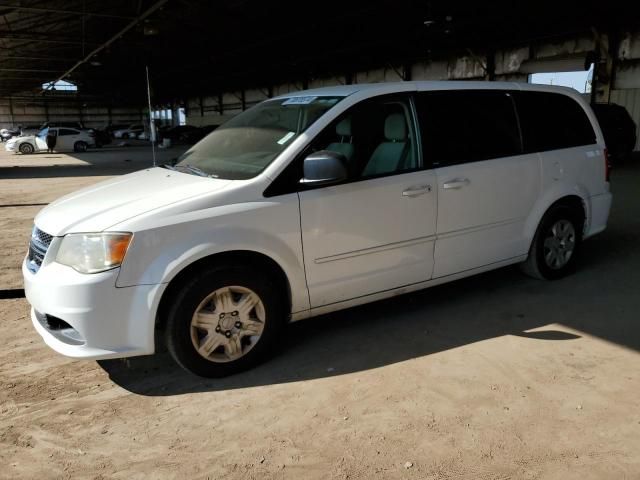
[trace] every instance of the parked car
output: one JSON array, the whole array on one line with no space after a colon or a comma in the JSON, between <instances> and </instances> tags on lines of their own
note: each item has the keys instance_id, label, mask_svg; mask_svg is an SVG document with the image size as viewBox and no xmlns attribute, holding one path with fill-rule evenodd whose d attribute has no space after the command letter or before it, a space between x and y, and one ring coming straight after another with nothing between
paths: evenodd
<instances>
[{"instance_id":1,"label":"parked car","mask_svg":"<svg viewBox=\"0 0 640 480\"><path fill-rule=\"evenodd\" d=\"M348 85L289 94L265 101L230 120L183 154L175 166L147 169L88 187L48 205L36 217L28 254L23 265L25 291L35 328L51 348L69 357L99 359L153 354L155 335L161 335L178 364L196 374L213 378L238 372L264 360L279 341L286 323L417 290L512 264L520 264L526 273L541 279L557 279L573 271L582 240L605 230L611 202L604 139L592 109L573 89L494 82L405 82L371 85Z\"/></svg>"},{"instance_id":2,"label":"parked car","mask_svg":"<svg viewBox=\"0 0 640 480\"><path fill-rule=\"evenodd\" d=\"M636 125L629 113L623 106L612 103L607 104L603 103L597 103L592 105L593 110L597 118L603 134L610 158L613 163L618 163L630 157L635 147L637 139L637 132Z\"/></svg>"},{"instance_id":3,"label":"parked car","mask_svg":"<svg viewBox=\"0 0 640 480\"><path fill-rule=\"evenodd\" d=\"M2 128L4 129L0 129L0 141L4 142L7 141L13 137L15 137L19 136L21 132L19 128Z\"/></svg>"},{"instance_id":4,"label":"parked car","mask_svg":"<svg viewBox=\"0 0 640 480\"><path fill-rule=\"evenodd\" d=\"M113 137L117 139L122 139L137 138L138 134L139 134L145 130L143 124L132 124L126 128L118 130L113 131Z\"/></svg>"},{"instance_id":5,"label":"parked car","mask_svg":"<svg viewBox=\"0 0 640 480\"><path fill-rule=\"evenodd\" d=\"M91 128L86 130L95 137L95 146L99 148L112 142L112 138L109 132L105 130Z\"/></svg>"},{"instance_id":6,"label":"parked car","mask_svg":"<svg viewBox=\"0 0 640 480\"><path fill-rule=\"evenodd\" d=\"M46 138L49 131L53 131L57 136L55 151L62 152L67 151L84 152L90 147L95 146L95 137L90 131L71 128L51 128L47 127L35 135L15 137L9 140L5 145L6 151L15 153L30 154L47 150Z\"/></svg>"},{"instance_id":7,"label":"parked car","mask_svg":"<svg viewBox=\"0 0 640 480\"><path fill-rule=\"evenodd\" d=\"M57 128L71 128L80 130L84 130L85 128L84 124L80 121L47 121L40 125L40 130L44 129L48 127Z\"/></svg>"},{"instance_id":8,"label":"parked car","mask_svg":"<svg viewBox=\"0 0 640 480\"><path fill-rule=\"evenodd\" d=\"M195 144L217 128L219 125L206 125L195 129L182 135L181 139L184 143L189 144Z\"/></svg>"},{"instance_id":9,"label":"parked car","mask_svg":"<svg viewBox=\"0 0 640 480\"><path fill-rule=\"evenodd\" d=\"M190 133L198 130L198 128L194 126L188 125L182 125L176 126L169 127L165 129L160 130L160 135L159 135L161 139L167 138L174 142L180 142L184 140L184 136Z\"/></svg>"},{"instance_id":10,"label":"parked car","mask_svg":"<svg viewBox=\"0 0 640 480\"><path fill-rule=\"evenodd\" d=\"M127 129L129 125L127 124L110 124L106 126L105 125L104 129L109 135L113 137L113 132L120 130Z\"/></svg>"}]
</instances>

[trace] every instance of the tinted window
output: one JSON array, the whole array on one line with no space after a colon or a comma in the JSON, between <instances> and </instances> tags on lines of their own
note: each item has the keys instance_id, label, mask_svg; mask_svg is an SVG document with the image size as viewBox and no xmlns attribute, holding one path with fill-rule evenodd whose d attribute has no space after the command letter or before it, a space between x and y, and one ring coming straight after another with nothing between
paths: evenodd
<instances>
[{"instance_id":1,"label":"tinted window","mask_svg":"<svg viewBox=\"0 0 640 480\"><path fill-rule=\"evenodd\" d=\"M299 181L303 176L303 166L304 158L313 152L325 150L336 152L344 156L350 181L412 171L420 167L410 103L407 95L385 95L360 102L334 120L316 136L310 144L284 171L265 192L266 197L299 190Z\"/></svg>"},{"instance_id":2,"label":"tinted window","mask_svg":"<svg viewBox=\"0 0 640 480\"><path fill-rule=\"evenodd\" d=\"M516 96L516 102L522 130L525 150L528 152L545 151L592 144L596 143L596 136L591 124L583 108L574 99L562 94L543 92L519 92Z\"/></svg>"},{"instance_id":3,"label":"tinted window","mask_svg":"<svg viewBox=\"0 0 640 480\"><path fill-rule=\"evenodd\" d=\"M437 167L521 154L521 141L512 96L507 92L481 90L483 91L444 91L419 93L417 105L425 160Z\"/></svg>"},{"instance_id":4,"label":"tinted window","mask_svg":"<svg viewBox=\"0 0 640 480\"><path fill-rule=\"evenodd\" d=\"M59 129L59 136L63 136L76 135L78 132L74 130L66 129L63 128Z\"/></svg>"}]
</instances>

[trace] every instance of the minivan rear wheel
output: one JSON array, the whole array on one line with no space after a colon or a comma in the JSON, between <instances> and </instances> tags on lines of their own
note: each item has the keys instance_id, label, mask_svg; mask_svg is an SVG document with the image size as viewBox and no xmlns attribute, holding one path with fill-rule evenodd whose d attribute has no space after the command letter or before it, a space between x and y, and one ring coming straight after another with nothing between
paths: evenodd
<instances>
[{"instance_id":1,"label":"minivan rear wheel","mask_svg":"<svg viewBox=\"0 0 640 480\"><path fill-rule=\"evenodd\" d=\"M165 335L168 350L177 363L189 372L205 377L221 377L247 370L265 359L275 350L284 322L283 303L274 284L261 272L241 266L220 266L206 269L182 287L176 295L168 313Z\"/></svg>"},{"instance_id":2,"label":"minivan rear wheel","mask_svg":"<svg viewBox=\"0 0 640 480\"><path fill-rule=\"evenodd\" d=\"M535 278L550 280L563 277L575 269L576 259L581 240L582 230L584 223L582 213L573 207L565 205L557 205L550 208L544 216L538 227L531 246L527 260L522 265L522 269L526 274Z\"/></svg>"}]
</instances>

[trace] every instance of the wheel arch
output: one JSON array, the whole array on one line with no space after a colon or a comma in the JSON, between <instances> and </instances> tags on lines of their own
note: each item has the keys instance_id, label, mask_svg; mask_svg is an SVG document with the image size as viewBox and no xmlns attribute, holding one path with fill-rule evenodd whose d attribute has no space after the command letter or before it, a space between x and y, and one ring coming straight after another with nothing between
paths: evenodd
<instances>
[{"instance_id":1,"label":"wheel arch","mask_svg":"<svg viewBox=\"0 0 640 480\"><path fill-rule=\"evenodd\" d=\"M552 208L559 205L565 205L574 208L582 213L583 224L580 233L582 237L589 223L589 204L586 196L582 195L582 192L576 191L571 192L565 192L557 194L538 203L525 225L525 236L528 247L530 247L537 229L545 214Z\"/></svg>"},{"instance_id":2,"label":"wheel arch","mask_svg":"<svg viewBox=\"0 0 640 480\"><path fill-rule=\"evenodd\" d=\"M249 250L233 250L209 255L196 260L182 268L169 282L163 292L157 309L155 322L156 328L161 329L166 325L168 304L175 295L194 273L204 268L224 264L243 265L262 270L275 279L283 295L282 299L286 302L288 314L292 309L292 291L290 282L283 268L273 259L265 254Z\"/></svg>"}]
</instances>

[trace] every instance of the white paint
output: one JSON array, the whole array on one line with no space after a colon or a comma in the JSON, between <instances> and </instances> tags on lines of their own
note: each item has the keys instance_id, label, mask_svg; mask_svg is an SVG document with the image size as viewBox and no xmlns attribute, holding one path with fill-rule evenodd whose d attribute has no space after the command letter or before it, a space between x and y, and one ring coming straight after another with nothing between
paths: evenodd
<instances>
[{"instance_id":1,"label":"white paint","mask_svg":"<svg viewBox=\"0 0 640 480\"><path fill-rule=\"evenodd\" d=\"M568 89L508 83L462 82L406 82L393 84L346 86L303 92L302 96L349 95L291 143L273 163L253 179L238 181L205 178L159 169L149 169L89 187L51 204L36 217L37 227L56 236L38 273L34 274L23 268L26 296L35 309L62 318L78 330L87 341L83 346L72 346L57 339L34 319L34 326L52 348L65 355L87 358L110 358L152 353L156 311L166 285L188 266L205 257L231 251L250 251L269 257L283 269L291 294L291 319L299 319L411 291L524 260L533 234L548 206L565 195L578 195L586 207L585 237L605 229L611 198L604 176L603 137L596 123L597 145L388 176L266 198L262 193L319 132L346 110L364 99L388 93L446 89L514 89L555 91L579 102L593 123L595 118L582 97ZM135 233L121 268L86 276L55 262L56 245L65 233L119 231ZM402 193L417 186L432 186L421 195L409 197ZM455 189L444 187L456 181Z\"/></svg>"}]
</instances>

